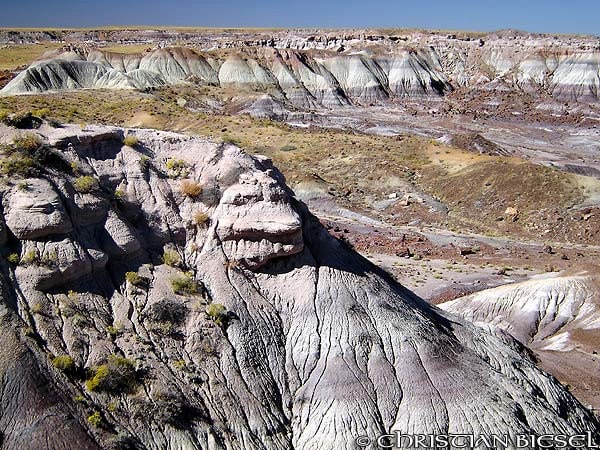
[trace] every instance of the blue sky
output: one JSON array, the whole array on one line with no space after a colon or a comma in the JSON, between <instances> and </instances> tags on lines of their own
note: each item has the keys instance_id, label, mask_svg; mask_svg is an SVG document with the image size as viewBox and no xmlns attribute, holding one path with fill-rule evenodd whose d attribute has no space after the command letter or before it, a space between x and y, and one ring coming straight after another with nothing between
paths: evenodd
<instances>
[{"instance_id":1,"label":"blue sky","mask_svg":"<svg viewBox=\"0 0 600 450\"><path fill-rule=\"evenodd\" d=\"M409 0L305 0L301 1L277 0L186 0L173 2L166 0L3 0L0 27L89 27L105 25L165 25L231 27L409 27L482 31L510 28L543 32L600 34L600 0L445 0Z\"/></svg>"}]
</instances>

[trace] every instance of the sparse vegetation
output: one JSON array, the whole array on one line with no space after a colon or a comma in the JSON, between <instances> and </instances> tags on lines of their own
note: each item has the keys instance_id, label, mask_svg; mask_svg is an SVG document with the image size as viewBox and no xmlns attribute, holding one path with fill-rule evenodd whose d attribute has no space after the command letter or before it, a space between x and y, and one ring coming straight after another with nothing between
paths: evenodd
<instances>
[{"instance_id":1,"label":"sparse vegetation","mask_svg":"<svg viewBox=\"0 0 600 450\"><path fill-rule=\"evenodd\" d=\"M29 249L31 250L26 251L22 258L21 257L20 264L23 265L30 265L35 263L39 261L39 256L36 249Z\"/></svg>"},{"instance_id":2,"label":"sparse vegetation","mask_svg":"<svg viewBox=\"0 0 600 450\"><path fill-rule=\"evenodd\" d=\"M138 274L138 272L130 271L125 274L126 281L130 284L137 287L144 288L148 287L149 281L149 279Z\"/></svg>"},{"instance_id":3,"label":"sparse vegetation","mask_svg":"<svg viewBox=\"0 0 600 450\"><path fill-rule=\"evenodd\" d=\"M180 159L175 159L171 158L166 161L166 166L168 174L172 178L176 178L185 176L189 173L189 169L188 165L184 160Z\"/></svg>"},{"instance_id":4,"label":"sparse vegetation","mask_svg":"<svg viewBox=\"0 0 600 450\"><path fill-rule=\"evenodd\" d=\"M138 138L135 135L129 134L124 138L123 143L123 145L131 147L133 147L137 146L139 142Z\"/></svg>"},{"instance_id":5,"label":"sparse vegetation","mask_svg":"<svg viewBox=\"0 0 600 450\"><path fill-rule=\"evenodd\" d=\"M20 135L14 138L11 145L4 145L1 149L2 158L0 160L0 173L7 176L26 177L37 176L44 167L47 159L51 152L36 134L29 132Z\"/></svg>"},{"instance_id":6,"label":"sparse vegetation","mask_svg":"<svg viewBox=\"0 0 600 450\"><path fill-rule=\"evenodd\" d=\"M177 267L181 264L181 259L178 253L174 250L169 249L165 249L161 258L163 263L169 266L173 267Z\"/></svg>"},{"instance_id":7,"label":"sparse vegetation","mask_svg":"<svg viewBox=\"0 0 600 450\"><path fill-rule=\"evenodd\" d=\"M198 183L193 180L182 180L180 187L181 192L186 196L192 198L198 197L202 192L202 185Z\"/></svg>"},{"instance_id":8,"label":"sparse vegetation","mask_svg":"<svg viewBox=\"0 0 600 450\"><path fill-rule=\"evenodd\" d=\"M117 337L120 331L120 327L115 325L111 325L106 328L108 334L113 338Z\"/></svg>"},{"instance_id":9,"label":"sparse vegetation","mask_svg":"<svg viewBox=\"0 0 600 450\"><path fill-rule=\"evenodd\" d=\"M102 417L99 411L95 411L94 413L90 415L87 419L89 423L93 426L97 428L100 427L103 421Z\"/></svg>"},{"instance_id":10,"label":"sparse vegetation","mask_svg":"<svg viewBox=\"0 0 600 450\"><path fill-rule=\"evenodd\" d=\"M35 116L42 119L46 119L51 113L51 110L48 108L42 108L34 111L31 113Z\"/></svg>"},{"instance_id":11,"label":"sparse vegetation","mask_svg":"<svg viewBox=\"0 0 600 450\"><path fill-rule=\"evenodd\" d=\"M16 253L10 253L7 258L8 262L12 265L16 265L19 263L20 259L19 255Z\"/></svg>"},{"instance_id":12,"label":"sparse vegetation","mask_svg":"<svg viewBox=\"0 0 600 450\"><path fill-rule=\"evenodd\" d=\"M186 364L185 360L181 359L179 360L178 360L173 363L173 367L178 370L181 370L185 369L186 365Z\"/></svg>"},{"instance_id":13,"label":"sparse vegetation","mask_svg":"<svg viewBox=\"0 0 600 450\"><path fill-rule=\"evenodd\" d=\"M23 329L23 334L27 337L36 339L38 336L35 330L31 327L27 327Z\"/></svg>"},{"instance_id":14,"label":"sparse vegetation","mask_svg":"<svg viewBox=\"0 0 600 450\"><path fill-rule=\"evenodd\" d=\"M70 164L70 167L73 174L77 175L80 173L80 169L78 164L76 161L72 161Z\"/></svg>"},{"instance_id":15,"label":"sparse vegetation","mask_svg":"<svg viewBox=\"0 0 600 450\"><path fill-rule=\"evenodd\" d=\"M59 48L62 44L49 42L44 42L42 43L11 45L3 45L0 49L0 70L13 70L29 64L36 60L44 53L50 50Z\"/></svg>"},{"instance_id":16,"label":"sparse vegetation","mask_svg":"<svg viewBox=\"0 0 600 450\"><path fill-rule=\"evenodd\" d=\"M239 146L241 143L241 141L237 138L227 134L224 134L222 138L222 143L227 144Z\"/></svg>"},{"instance_id":17,"label":"sparse vegetation","mask_svg":"<svg viewBox=\"0 0 600 450\"><path fill-rule=\"evenodd\" d=\"M136 372L134 362L126 358L115 355L110 355L106 364L101 365L91 370L91 376L85 383L88 391L101 391L115 393L129 392L136 386Z\"/></svg>"},{"instance_id":18,"label":"sparse vegetation","mask_svg":"<svg viewBox=\"0 0 600 450\"><path fill-rule=\"evenodd\" d=\"M40 258L39 263L41 265L51 268L57 267L58 263L58 255L56 251L52 250L49 250L45 255Z\"/></svg>"},{"instance_id":19,"label":"sparse vegetation","mask_svg":"<svg viewBox=\"0 0 600 450\"><path fill-rule=\"evenodd\" d=\"M80 176L74 181L73 185L76 191L80 193L89 193L95 190L98 186L98 181L94 177L90 176Z\"/></svg>"},{"instance_id":20,"label":"sparse vegetation","mask_svg":"<svg viewBox=\"0 0 600 450\"><path fill-rule=\"evenodd\" d=\"M62 127L62 123L58 120L53 118L47 118L46 121L48 124L50 126L54 128L58 128Z\"/></svg>"},{"instance_id":21,"label":"sparse vegetation","mask_svg":"<svg viewBox=\"0 0 600 450\"><path fill-rule=\"evenodd\" d=\"M206 312L213 322L220 326L226 325L228 317L228 312L224 305L217 303L211 303L206 307Z\"/></svg>"},{"instance_id":22,"label":"sparse vegetation","mask_svg":"<svg viewBox=\"0 0 600 450\"><path fill-rule=\"evenodd\" d=\"M385 195L383 187L397 179L408 180L451 207L452 213L442 223L449 228L468 226L470 230L485 232L498 225L494 221L504 210L487 214L480 213L501 204L498 199L483 193L482 188L490 176L494 192L502 192L508 196L505 203L512 204L515 199L524 204L521 220L508 223L503 233L515 235L522 233L535 234L535 229L524 226L530 222L543 222L541 217L524 220L529 212L572 205L579 191L564 191L573 187L564 185L564 180L572 176L550 169L546 169L527 163L520 166L498 163L502 158L468 154L456 148L449 148L427 139L406 135L391 137L350 133L340 130L312 129L299 129L271 121L255 119L247 116L232 116L191 112L176 105L175 100L180 97L191 98L199 92L221 98L228 94L219 87L172 87L159 88L151 96L134 92L125 92L117 98L110 92L88 92L84 91L64 92L59 96L34 95L0 98L0 109L11 111L37 110L47 108L60 120L74 119L84 122L126 124L141 111L152 112L152 127L168 129L185 126L190 132L218 139L222 136L244 136L248 153L260 153L272 158L289 180L300 182L314 173L324 177L335 190L336 195L344 192L344 200L358 207L367 206L363 199ZM175 162L186 164L181 160L173 160L167 167L169 177L181 177L187 170L180 171ZM368 167L373 169L364 179L353 173L353 167ZM473 208L480 200L484 207ZM453 159L461 159L460 165L455 164ZM539 173L534 178L527 173Z\"/></svg>"},{"instance_id":23,"label":"sparse vegetation","mask_svg":"<svg viewBox=\"0 0 600 450\"><path fill-rule=\"evenodd\" d=\"M198 284L189 273L185 273L171 278L170 283L174 293L181 295L193 295L197 293L199 288Z\"/></svg>"},{"instance_id":24,"label":"sparse vegetation","mask_svg":"<svg viewBox=\"0 0 600 450\"><path fill-rule=\"evenodd\" d=\"M52 358L52 363L54 367L66 373L72 373L75 369L75 365L74 361L72 357L68 355L60 355Z\"/></svg>"},{"instance_id":25,"label":"sparse vegetation","mask_svg":"<svg viewBox=\"0 0 600 450\"><path fill-rule=\"evenodd\" d=\"M166 322L178 325L184 321L188 311L185 305L176 299L164 298L151 305L145 315L149 319L154 322Z\"/></svg>"},{"instance_id":26,"label":"sparse vegetation","mask_svg":"<svg viewBox=\"0 0 600 450\"><path fill-rule=\"evenodd\" d=\"M152 412L154 418L161 423L168 423L177 428L185 429L189 427L190 422L199 416L199 411L191 406L185 396L176 391L170 391L164 390L156 393L153 400L152 404L148 406L148 410Z\"/></svg>"},{"instance_id":27,"label":"sparse vegetation","mask_svg":"<svg viewBox=\"0 0 600 450\"><path fill-rule=\"evenodd\" d=\"M193 223L198 226L202 226L206 224L209 220L209 215L202 211L197 211L193 213Z\"/></svg>"},{"instance_id":28,"label":"sparse vegetation","mask_svg":"<svg viewBox=\"0 0 600 450\"><path fill-rule=\"evenodd\" d=\"M33 133L29 132L20 135L14 138L12 142L14 147L14 150L18 152L23 152L29 154L31 154L42 147L43 144L39 136Z\"/></svg>"},{"instance_id":29,"label":"sparse vegetation","mask_svg":"<svg viewBox=\"0 0 600 450\"><path fill-rule=\"evenodd\" d=\"M44 310L43 304L40 302L36 302L31 305L30 309L33 314L43 314Z\"/></svg>"},{"instance_id":30,"label":"sparse vegetation","mask_svg":"<svg viewBox=\"0 0 600 450\"><path fill-rule=\"evenodd\" d=\"M5 176L9 175L23 177L33 176L36 175L35 164L34 160L29 157L19 157L13 155L0 160L0 172Z\"/></svg>"},{"instance_id":31,"label":"sparse vegetation","mask_svg":"<svg viewBox=\"0 0 600 450\"><path fill-rule=\"evenodd\" d=\"M146 172L148 171L151 165L151 159L147 156L143 155L140 157L139 164L140 170L145 173Z\"/></svg>"},{"instance_id":32,"label":"sparse vegetation","mask_svg":"<svg viewBox=\"0 0 600 450\"><path fill-rule=\"evenodd\" d=\"M124 191L121 189L116 189L114 193L114 198L118 201L122 201L125 197L125 191Z\"/></svg>"},{"instance_id":33,"label":"sparse vegetation","mask_svg":"<svg viewBox=\"0 0 600 450\"><path fill-rule=\"evenodd\" d=\"M30 186L30 185L27 181L23 180L20 180L16 185L18 190L21 191L25 191L29 190Z\"/></svg>"},{"instance_id":34,"label":"sparse vegetation","mask_svg":"<svg viewBox=\"0 0 600 450\"><path fill-rule=\"evenodd\" d=\"M12 127L20 129L28 129L37 128L41 125L42 121L40 118L36 117L29 111L19 112L11 114L5 115L2 121L5 124Z\"/></svg>"}]
</instances>

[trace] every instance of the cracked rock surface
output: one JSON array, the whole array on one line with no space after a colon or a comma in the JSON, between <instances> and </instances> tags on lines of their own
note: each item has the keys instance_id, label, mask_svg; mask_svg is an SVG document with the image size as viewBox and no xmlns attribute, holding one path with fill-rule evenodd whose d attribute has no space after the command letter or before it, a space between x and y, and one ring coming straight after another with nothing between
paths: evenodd
<instances>
[{"instance_id":1,"label":"cracked rock surface","mask_svg":"<svg viewBox=\"0 0 600 450\"><path fill-rule=\"evenodd\" d=\"M424 302L338 240L334 239L285 185L283 177L266 158L251 157L232 145L217 145L204 139L151 130L67 126L59 129L39 128L41 138L77 171L47 166L38 178L25 180L26 184L5 183L1 189L6 238L1 259L3 296L1 341L0 422L4 448L25 448L254 449L351 449L358 435L373 437L396 430L406 433L540 434L598 432L598 421L555 379L538 369L523 346L498 329L477 327ZM80 176L95 177L99 186L84 194L73 187ZM71 356L74 367L61 370L55 356ZM134 134L139 142L132 147L122 145L124 134Z\"/></svg>"}]
</instances>

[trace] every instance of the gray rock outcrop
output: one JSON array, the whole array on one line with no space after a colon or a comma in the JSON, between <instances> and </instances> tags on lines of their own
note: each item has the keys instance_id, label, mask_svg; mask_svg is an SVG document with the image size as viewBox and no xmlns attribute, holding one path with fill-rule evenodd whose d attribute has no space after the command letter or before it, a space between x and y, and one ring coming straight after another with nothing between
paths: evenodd
<instances>
[{"instance_id":1,"label":"gray rock outcrop","mask_svg":"<svg viewBox=\"0 0 600 450\"><path fill-rule=\"evenodd\" d=\"M268 159L251 157L232 145L216 145L204 139L150 130L129 130L141 143L134 148L121 145L123 131L113 127L66 127L60 130L40 129L42 136L59 151L71 152L81 168L100 182L84 203L72 186L75 176L50 166L33 182L45 198L15 196L14 187L2 193L5 219L11 233L4 249L20 253L22 262L17 266L2 257L2 269L6 283L5 308L15 319L2 321L2 335L29 326L28 335L0 348L0 359L16 364L13 348L28 346L39 362L69 354L76 369L65 374L48 364L44 371L17 364L20 384L42 379L62 396L54 408L70 408L72 420L44 412L47 405L33 405L29 413L53 417L18 429L4 424L5 417L22 416L24 405L0 395L5 448L67 448L62 442L73 438L73 448L204 449L353 449L356 436L372 437L395 430L405 433L548 434L599 433L599 422L552 377L538 369L522 345L498 330L480 328L425 303L331 235L293 194ZM88 205L109 205L104 211L100 206L86 221L76 217ZM14 215L29 206L32 220L21 224ZM37 257L25 264L22 257L35 246ZM4 394L10 388L11 378L3 377L0 386ZM38 399L36 391L23 384L26 394ZM60 220L36 216L60 212ZM64 208L51 200L55 192Z\"/></svg>"}]
</instances>

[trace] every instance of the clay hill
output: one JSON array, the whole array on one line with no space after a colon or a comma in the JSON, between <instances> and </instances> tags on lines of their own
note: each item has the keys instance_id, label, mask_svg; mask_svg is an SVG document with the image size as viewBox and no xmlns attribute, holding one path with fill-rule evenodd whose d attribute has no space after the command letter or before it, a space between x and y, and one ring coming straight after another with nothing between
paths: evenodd
<instances>
[{"instance_id":1,"label":"clay hill","mask_svg":"<svg viewBox=\"0 0 600 450\"><path fill-rule=\"evenodd\" d=\"M331 107L353 104L368 106L404 98L439 97L464 88L484 96L506 92L535 94L541 106L549 99L594 102L598 100L600 83L599 72L600 45L593 37L561 37L507 32L479 34L477 38L418 32L395 35L375 35L337 32L316 34L305 30L297 33L283 32L269 39L262 39L254 33L252 40L237 40L226 33L215 36L205 33L202 40L192 33L157 38L138 30L135 43L148 43L147 51L137 54L123 54L102 50L102 46L70 45L49 53L10 82L1 92L5 95L78 88L141 89L184 83L227 86L250 86L292 106L307 109L319 105ZM115 42L123 36L106 35L106 42ZM174 47L176 40L185 40L187 47ZM45 36L52 41L58 40L59 36ZM98 36L85 36L102 43ZM21 41L29 37L21 32Z\"/></svg>"},{"instance_id":2,"label":"clay hill","mask_svg":"<svg viewBox=\"0 0 600 450\"><path fill-rule=\"evenodd\" d=\"M0 280L2 294L0 426L4 449L85 449L108 448L173 449L323 449L352 448L358 435L376 436L396 429L408 433L598 433L599 423L556 379L537 368L527 349L499 328L477 326L426 303L340 241L334 238L286 186L282 175L267 158L250 156L234 146L167 132L99 126L43 126L27 134L2 126L3 162Z\"/></svg>"}]
</instances>

